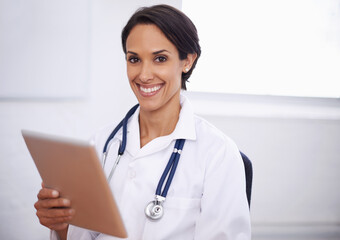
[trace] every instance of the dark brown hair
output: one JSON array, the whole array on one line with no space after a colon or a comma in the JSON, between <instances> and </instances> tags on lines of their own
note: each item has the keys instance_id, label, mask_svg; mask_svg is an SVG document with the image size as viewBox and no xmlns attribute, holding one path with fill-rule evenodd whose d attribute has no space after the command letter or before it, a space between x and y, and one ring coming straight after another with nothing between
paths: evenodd
<instances>
[{"instance_id":1,"label":"dark brown hair","mask_svg":"<svg viewBox=\"0 0 340 240\"><path fill-rule=\"evenodd\" d=\"M162 4L164 5L156 5L148 7L139 8L131 17L123 29L121 34L123 51L126 55L126 41L132 29L139 24L154 24L162 31L169 41L173 42L179 53L179 58L182 60L187 58L187 54L192 54L196 53L197 57L190 69L187 73L182 73L182 79L181 88L186 90L186 83L191 75L194 68L195 68L197 61L201 54L201 49L199 44L199 40L196 28L190 19L181 11L171 6Z\"/></svg>"}]
</instances>

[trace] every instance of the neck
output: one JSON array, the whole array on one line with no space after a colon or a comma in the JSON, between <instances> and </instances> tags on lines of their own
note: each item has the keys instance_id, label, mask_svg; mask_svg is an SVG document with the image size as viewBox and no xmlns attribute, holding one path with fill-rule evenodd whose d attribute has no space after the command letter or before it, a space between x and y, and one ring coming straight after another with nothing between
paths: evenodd
<instances>
[{"instance_id":1,"label":"neck","mask_svg":"<svg viewBox=\"0 0 340 240\"><path fill-rule=\"evenodd\" d=\"M139 119L140 133L140 147L145 146L149 142L156 138L161 136L165 136L171 134L174 130L178 121L180 111L181 107L180 105L179 96L172 99L166 104L159 109L152 111L143 111L143 109L140 109Z\"/></svg>"}]
</instances>

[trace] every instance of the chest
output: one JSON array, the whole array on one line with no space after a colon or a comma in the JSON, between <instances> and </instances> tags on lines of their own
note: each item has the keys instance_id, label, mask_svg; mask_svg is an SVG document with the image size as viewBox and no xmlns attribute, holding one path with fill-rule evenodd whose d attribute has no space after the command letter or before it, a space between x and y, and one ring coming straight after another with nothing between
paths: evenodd
<instances>
[{"instance_id":1,"label":"chest","mask_svg":"<svg viewBox=\"0 0 340 240\"><path fill-rule=\"evenodd\" d=\"M110 182L111 187L114 192L121 195L123 191L123 189L136 184L139 188L138 192L142 192L141 196L153 196L159 183L161 175L162 175L168 163L173 150L173 144L170 144L167 148L144 155L131 155L127 150L120 159L118 164L113 174L112 180ZM206 163L204 159L206 158L195 146L192 142L188 141L185 144L182 152L172 181L168 193L167 197L197 198L201 198ZM107 176L109 175L117 158L117 154L119 145L119 143L113 143L108 155L104 170ZM167 178L164 182L164 186L167 180Z\"/></svg>"},{"instance_id":2,"label":"chest","mask_svg":"<svg viewBox=\"0 0 340 240\"><path fill-rule=\"evenodd\" d=\"M146 206L150 201L154 200L155 192L161 176L168 162L173 150L173 146L171 145L165 149L142 156L133 156L128 152L124 153L113 175L110 185L119 207L131 239L139 239L144 236L142 239L152 239L155 229L160 232L161 236L173 235L178 229L182 229L181 233L188 236L192 236L194 229L195 223L200 211L200 201L203 191L205 164L203 160L203 156L195 149L195 145L189 141L186 142L180 157L177 168L170 186L164 205L164 215L161 220L155 222L148 220L145 216L144 210ZM107 158L105 171L108 176L113 163L116 159L119 144L113 143Z\"/></svg>"}]
</instances>

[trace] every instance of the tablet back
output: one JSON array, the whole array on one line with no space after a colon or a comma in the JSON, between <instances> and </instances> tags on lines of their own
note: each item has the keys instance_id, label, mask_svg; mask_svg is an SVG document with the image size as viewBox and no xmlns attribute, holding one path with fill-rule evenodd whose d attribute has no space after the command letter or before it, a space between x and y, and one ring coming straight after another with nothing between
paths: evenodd
<instances>
[{"instance_id":1,"label":"tablet back","mask_svg":"<svg viewBox=\"0 0 340 240\"><path fill-rule=\"evenodd\" d=\"M52 136L30 131L23 130L22 134L31 155L46 187L58 190L61 196L71 200L72 207L76 212L73 219L68 223L81 227L122 238L127 237L127 233L111 191L99 161L94 146L88 143Z\"/></svg>"}]
</instances>

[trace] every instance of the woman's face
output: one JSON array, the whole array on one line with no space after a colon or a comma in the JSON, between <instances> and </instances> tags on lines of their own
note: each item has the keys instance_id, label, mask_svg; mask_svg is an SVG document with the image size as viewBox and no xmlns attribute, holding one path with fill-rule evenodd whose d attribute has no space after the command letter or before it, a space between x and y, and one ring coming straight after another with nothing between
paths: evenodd
<instances>
[{"instance_id":1,"label":"woman's face","mask_svg":"<svg viewBox=\"0 0 340 240\"><path fill-rule=\"evenodd\" d=\"M189 63L186 59L180 60L177 48L171 43L157 26L152 24L139 24L132 29L127 39L126 44L127 54L126 52L127 68L127 73L130 85L140 104L142 111L154 111L175 103L178 108L181 86L181 75Z\"/></svg>"}]
</instances>

